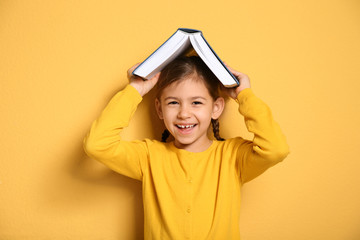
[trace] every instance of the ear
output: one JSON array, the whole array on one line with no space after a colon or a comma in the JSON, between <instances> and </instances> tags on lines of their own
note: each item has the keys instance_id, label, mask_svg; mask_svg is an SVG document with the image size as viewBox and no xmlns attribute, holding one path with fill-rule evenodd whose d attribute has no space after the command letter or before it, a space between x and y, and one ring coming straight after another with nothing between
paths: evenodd
<instances>
[{"instance_id":1,"label":"ear","mask_svg":"<svg viewBox=\"0 0 360 240\"><path fill-rule=\"evenodd\" d=\"M163 120L164 119L163 116L161 105L161 103L159 99L157 97L155 100L155 106L157 113L159 117L159 118Z\"/></svg>"},{"instance_id":2,"label":"ear","mask_svg":"<svg viewBox=\"0 0 360 240\"><path fill-rule=\"evenodd\" d=\"M213 105L212 119L218 119L221 115L224 109L225 105L225 101L223 97L218 97L215 101Z\"/></svg>"}]
</instances>

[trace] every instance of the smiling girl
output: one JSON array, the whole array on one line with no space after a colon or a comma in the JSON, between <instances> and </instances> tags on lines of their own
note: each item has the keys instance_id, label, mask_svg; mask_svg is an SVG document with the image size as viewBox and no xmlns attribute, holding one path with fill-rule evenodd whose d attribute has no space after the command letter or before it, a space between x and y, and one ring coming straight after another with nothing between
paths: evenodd
<instances>
[{"instance_id":1,"label":"smiling girl","mask_svg":"<svg viewBox=\"0 0 360 240\"><path fill-rule=\"evenodd\" d=\"M198 57L183 57L175 60L164 68L161 73L146 82L131 74L136 65L129 69L128 76L130 83L111 100L100 116L93 124L84 142L85 150L89 156L102 162L118 173L142 181L144 212L144 236L146 240L153 239L159 240L192 239L200 240L205 239L239 239L240 189L243 184L259 175L270 167L283 160L288 155L288 145L278 125L273 119L270 109L251 92L249 79L246 75L229 68L240 83L239 87L223 90L232 98L239 103L239 111L244 117L247 129L255 135L251 142L240 137L223 140L219 135L219 125L217 120L222 114L225 102L221 95L221 87L219 81ZM157 93L155 103L156 109L160 119L164 121L167 133L171 134L174 140L166 143L167 134L163 133L163 142L148 139L128 142L121 140L120 133L128 124L143 96L155 86ZM209 128L213 128L215 140L208 135Z\"/></svg>"}]
</instances>

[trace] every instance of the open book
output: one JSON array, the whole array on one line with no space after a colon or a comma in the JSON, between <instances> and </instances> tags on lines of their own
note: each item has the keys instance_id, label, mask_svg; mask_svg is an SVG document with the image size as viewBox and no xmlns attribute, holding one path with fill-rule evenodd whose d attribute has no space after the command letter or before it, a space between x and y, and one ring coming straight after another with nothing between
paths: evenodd
<instances>
[{"instance_id":1,"label":"open book","mask_svg":"<svg viewBox=\"0 0 360 240\"><path fill-rule=\"evenodd\" d=\"M225 87L235 87L239 85L239 82L233 74L229 70L217 55L205 39L201 31L193 29L179 28L175 33L156 50L133 71L133 74L145 79L151 79L156 74L161 71L164 67L178 56L186 54L189 50L194 49L197 54L204 62Z\"/></svg>"}]
</instances>

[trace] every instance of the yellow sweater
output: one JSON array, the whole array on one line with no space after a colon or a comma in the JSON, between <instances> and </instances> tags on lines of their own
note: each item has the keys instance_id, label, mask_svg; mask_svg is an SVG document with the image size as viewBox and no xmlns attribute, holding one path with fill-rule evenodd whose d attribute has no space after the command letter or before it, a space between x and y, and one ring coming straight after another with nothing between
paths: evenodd
<instances>
[{"instance_id":1,"label":"yellow sweater","mask_svg":"<svg viewBox=\"0 0 360 240\"><path fill-rule=\"evenodd\" d=\"M195 153L176 148L172 143L163 143L154 140L134 141L122 141L119 134L123 128L127 126L131 118L142 98L132 86L128 85L124 90L116 94L97 120L93 124L84 142L85 150L89 156L102 162L118 173L142 181L145 224L144 234L146 240L179 240L185 239L204 240L228 240L239 239L240 188L242 184L254 178L286 157L288 153L288 147L279 127L274 121L269 108L248 89L242 91L237 98L240 113L245 117L245 122L249 131L254 133L254 141L248 141L239 137L222 141L214 141L210 147L203 152Z\"/></svg>"}]
</instances>

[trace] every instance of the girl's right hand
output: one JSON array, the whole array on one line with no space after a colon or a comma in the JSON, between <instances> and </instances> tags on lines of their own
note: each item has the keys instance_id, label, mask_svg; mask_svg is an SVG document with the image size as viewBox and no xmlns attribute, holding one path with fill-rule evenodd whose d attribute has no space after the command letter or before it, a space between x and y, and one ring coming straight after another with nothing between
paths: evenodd
<instances>
[{"instance_id":1,"label":"girl's right hand","mask_svg":"<svg viewBox=\"0 0 360 240\"><path fill-rule=\"evenodd\" d=\"M160 73L158 73L152 78L148 80L144 80L141 78L133 75L132 73L135 69L140 63L137 63L137 64L130 68L127 72L127 76L130 82L130 86L131 85L138 91L141 96L143 96L149 92L156 84L160 75Z\"/></svg>"}]
</instances>

